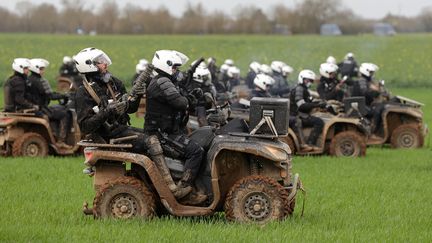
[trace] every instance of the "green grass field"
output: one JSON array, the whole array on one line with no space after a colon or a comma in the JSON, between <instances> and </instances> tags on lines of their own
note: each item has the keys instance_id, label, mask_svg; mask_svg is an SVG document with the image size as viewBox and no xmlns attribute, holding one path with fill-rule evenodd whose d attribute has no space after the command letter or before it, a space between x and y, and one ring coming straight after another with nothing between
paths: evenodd
<instances>
[{"instance_id":1,"label":"green grass field","mask_svg":"<svg viewBox=\"0 0 432 243\"><path fill-rule=\"evenodd\" d=\"M72 56L85 47L93 46L102 49L111 57L113 64L109 69L119 78L129 81L135 72L135 65L141 57L150 60L157 49L174 49L184 52L192 60L202 56L206 57L215 56L219 65L227 58L232 58L241 69L242 75L246 75L249 63L255 60L264 63L269 63L273 60L281 60L292 66L295 70L292 80L296 79L298 72L304 68L312 69L318 72L319 64L325 61L328 55L333 55L340 61L347 52L353 52L359 62L373 62L380 66L381 70L377 73L378 78L385 78L388 86L432 86L430 78L430 71L432 64L428 61L432 52L432 34L400 35L393 37L357 36L326 37L312 36L221 36L87 36L53 35L7 34L0 34L0 78L2 82L12 73L11 66L14 57L45 58L51 62L46 74L48 79L52 81L56 77L64 55Z\"/></svg>"},{"instance_id":2,"label":"green grass field","mask_svg":"<svg viewBox=\"0 0 432 243\"><path fill-rule=\"evenodd\" d=\"M432 242L432 154L429 136L425 148L416 150L396 150L378 147L368 149L366 158L350 159L327 157L294 157L294 172L299 172L307 191L305 215L300 217L298 205L293 217L264 226L246 225L227 223L222 214L201 218L184 218L166 217L148 221L134 220L128 221L96 220L81 213L82 201L92 202L94 194L92 186L92 179L82 174L84 157L52 157L36 159L18 158L0 158L0 242L160 242L309 242L313 241L368 242ZM279 58L292 64L297 70L301 67L316 68L330 53L340 58L348 51L354 51L360 60L370 60L381 66L379 77L386 79L389 86L397 84L398 88L391 88L392 93L406 96L424 102L425 122L432 125L432 96L428 79L430 67L431 35L415 35L397 36L393 38L355 37L319 38L315 36L281 37L247 36L167 36L132 37L128 36L103 36L91 37L0 34L0 76L6 77L10 69L10 61L16 56L47 57L53 64L48 71L50 80L54 78L63 55L71 55L82 48L91 45L103 48L113 59L112 71L124 80L133 75L135 62L142 56L149 58L156 48L171 48L183 51L193 57L214 55L221 60L232 56L244 71L253 57L262 62ZM133 125L141 128L143 120L133 118ZM413 88L402 88L401 86L414 83L419 87ZM0 108L3 100L0 91Z\"/></svg>"}]
</instances>

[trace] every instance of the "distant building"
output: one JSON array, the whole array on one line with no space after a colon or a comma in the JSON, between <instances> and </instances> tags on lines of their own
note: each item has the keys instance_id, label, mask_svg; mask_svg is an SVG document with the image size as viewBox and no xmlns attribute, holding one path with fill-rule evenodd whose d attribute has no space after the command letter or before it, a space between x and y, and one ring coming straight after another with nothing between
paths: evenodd
<instances>
[{"instance_id":1,"label":"distant building","mask_svg":"<svg viewBox=\"0 0 432 243\"><path fill-rule=\"evenodd\" d=\"M277 24L275 25L274 25L273 29L273 33L283 35L291 35L292 33L288 25L281 24Z\"/></svg>"},{"instance_id":2,"label":"distant building","mask_svg":"<svg viewBox=\"0 0 432 243\"><path fill-rule=\"evenodd\" d=\"M387 23L378 23L374 25L373 30L375 35L380 36L392 36L396 34L396 32L394 28L391 24Z\"/></svg>"},{"instance_id":3,"label":"distant building","mask_svg":"<svg viewBox=\"0 0 432 243\"><path fill-rule=\"evenodd\" d=\"M322 35L331 36L338 35L342 35L342 33L338 25L336 24L322 24L320 28L320 34Z\"/></svg>"}]
</instances>

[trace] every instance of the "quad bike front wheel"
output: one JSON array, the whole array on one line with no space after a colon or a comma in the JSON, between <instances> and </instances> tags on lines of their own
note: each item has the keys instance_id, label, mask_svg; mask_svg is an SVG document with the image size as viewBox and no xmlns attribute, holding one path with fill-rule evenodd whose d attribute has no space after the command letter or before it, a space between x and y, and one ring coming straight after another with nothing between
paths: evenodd
<instances>
[{"instance_id":1,"label":"quad bike front wheel","mask_svg":"<svg viewBox=\"0 0 432 243\"><path fill-rule=\"evenodd\" d=\"M45 138L43 137L39 134L29 132L31 133L26 133L22 136L15 140L12 146L12 155L15 156L42 157L47 156L48 152L48 144Z\"/></svg>"},{"instance_id":2,"label":"quad bike front wheel","mask_svg":"<svg viewBox=\"0 0 432 243\"><path fill-rule=\"evenodd\" d=\"M288 191L281 186L278 182L271 178L256 175L244 178L238 181L231 189L226 197L225 206L225 215L227 220L245 223L266 223L273 220L282 220L288 215L292 215L295 204L294 200L288 203Z\"/></svg>"},{"instance_id":3,"label":"quad bike front wheel","mask_svg":"<svg viewBox=\"0 0 432 243\"><path fill-rule=\"evenodd\" d=\"M155 214L155 210L156 208L154 195L141 181L133 177L121 177L111 182L109 182L100 187L96 194L93 203L93 214L98 218L107 218L128 219L136 217L146 219L152 218Z\"/></svg>"},{"instance_id":4,"label":"quad bike front wheel","mask_svg":"<svg viewBox=\"0 0 432 243\"><path fill-rule=\"evenodd\" d=\"M366 142L362 135L357 132L353 131L344 131L335 135L331 140L329 148L329 154L333 156L340 157L356 157L365 156L366 152Z\"/></svg>"},{"instance_id":5,"label":"quad bike front wheel","mask_svg":"<svg viewBox=\"0 0 432 243\"><path fill-rule=\"evenodd\" d=\"M403 124L398 127L392 132L391 139L391 144L393 148L418 148L423 146L423 136L422 136L417 124Z\"/></svg>"}]
</instances>

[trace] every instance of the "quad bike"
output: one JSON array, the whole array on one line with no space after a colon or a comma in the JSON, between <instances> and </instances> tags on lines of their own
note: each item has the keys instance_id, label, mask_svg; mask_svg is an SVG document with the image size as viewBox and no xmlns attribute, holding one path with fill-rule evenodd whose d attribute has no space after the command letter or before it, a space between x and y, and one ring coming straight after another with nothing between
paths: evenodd
<instances>
[{"instance_id":1,"label":"quad bike","mask_svg":"<svg viewBox=\"0 0 432 243\"><path fill-rule=\"evenodd\" d=\"M353 157L364 156L366 153L366 140L369 134L370 129L369 125L365 119L348 117L341 113L337 114L333 114L326 111L318 109L313 115L322 119L325 124L321 134L318 140L318 149L314 149L313 151L303 149L302 146L305 142L305 137L309 136L312 128L308 127L303 127L298 131L294 131L288 126L288 136L279 139L287 144L288 144L293 154L304 155L312 155L327 154L335 156L346 156ZM239 117L244 118L245 110L235 110L231 113L231 117ZM297 120L297 127L301 127L299 118ZM254 98L256 101L262 98ZM244 101L243 105L247 105ZM329 105L333 107L333 103Z\"/></svg>"},{"instance_id":2,"label":"quad bike","mask_svg":"<svg viewBox=\"0 0 432 243\"><path fill-rule=\"evenodd\" d=\"M424 139L428 132L427 125L423 123L423 113L421 109L424 104L414 100L401 96L391 96L384 86L384 81L379 81L380 95L375 102L383 104L384 106L381 116L382 118L382 127L367 140L367 145L372 145L389 144L394 148L418 148L422 147L424 143ZM361 108L361 112L354 113L359 117L363 117L367 112L364 97L353 97L346 99L350 102L356 100Z\"/></svg>"},{"instance_id":3,"label":"quad bike","mask_svg":"<svg viewBox=\"0 0 432 243\"><path fill-rule=\"evenodd\" d=\"M46 118L40 117L35 115L31 109L22 113L16 113L0 112L0 154L4 156L17 156L42 157L49 154L66 155L71 155L77 153L80 147L76 143L81 139L81 135L75 112L72 110L67 111L71 114L72 120L70 127L70 132L68 132L65 143L73 147L70 149L59 148L56 144L56 139L55 135L59 125L54 121L50 121Z\"/></svg>"},{"instance_id":4,"label":"quad bike","mask_svg":"<svg viewBox=\"0 0 432 243\"><path fill-rule=\"evenodd\" d=\"M127 152L128 144L116 144L114 140L109 144L97 144L86 141L78 143L84 147L85 165L94 167L94 186L96 193L93 203L93 208L88 208L88 203L84 204L83 213L99 218L113 217L125 219L134 217L149 218L156 216L158 212L164 210L175 216L200 216L211 215L216 212L224 211L227 219L231 221L264 223L274 220L280 220L293 213L297 193L302 187L298 174L292 177L291 164L291 155L289 147L278 140L280 134L278 129L269 134L260 133L253 129L251 133L241 132L229 132L217 135L212 127L206 126L196 130L190 135L190 139L200 144L206 152L205 160L194 185L208 196L207 202L199 206L182 205L175 197L164 180L155 162L145 155ZM179 180L184 170L183 161L167 158L167 163L174 181ZM272 118L263 115L264 122L255 127L273 126Z\"/></svg>"}]
</instances>

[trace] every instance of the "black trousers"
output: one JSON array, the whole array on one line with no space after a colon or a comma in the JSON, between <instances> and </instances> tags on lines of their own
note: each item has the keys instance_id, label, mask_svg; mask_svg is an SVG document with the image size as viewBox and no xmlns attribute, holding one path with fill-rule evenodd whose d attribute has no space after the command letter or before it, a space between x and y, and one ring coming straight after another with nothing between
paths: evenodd
<instances>
[{"instance_id":1,"label":"black trousers","mask_svg":"<svg viewBox=\"0 0 432 243\"><path fill-rule=\"evenodd\" d=\"M302 125L306 127L313 127L312 131L309 136L307 140L307 143L312 145L316 145L317 140L322 131L322 130L324 126L324 122L320 118L312 116L309 116L305 117L301 117Z\"/></svg>"},{"instance_id":2,"label":"black trousers","mask_svg":"<svg viewBox=\"0 0 432 243\"><path fill-rule=\"evenodd\" d=\"M181 179L187 183L191 184L196 178L200 169L203 159L204 153L204 149L200 145L195 142L191 140L184 134L172 134L168 136L170 141L160 137L162 143L162 147L166 156L176 159L185 160L185 171L184 175L190 174L190 177Z\"/></svg>"}]
</instances>

